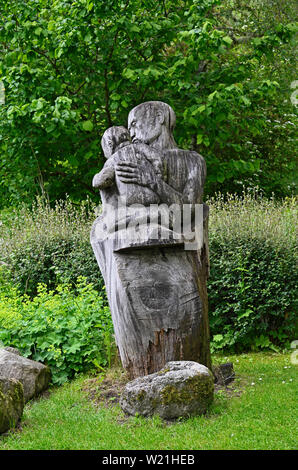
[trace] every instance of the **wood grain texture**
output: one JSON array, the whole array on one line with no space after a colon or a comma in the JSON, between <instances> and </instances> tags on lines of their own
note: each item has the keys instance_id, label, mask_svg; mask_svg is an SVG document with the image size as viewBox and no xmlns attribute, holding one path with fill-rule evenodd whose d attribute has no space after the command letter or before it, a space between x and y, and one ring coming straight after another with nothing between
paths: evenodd
<instances>
[{"instance_id":1,"label":"wood grain texture","mask_svg":"<svg viewBox=\"0 0 298 470\"><path fill-rule=\"evenodd\" d=\"M123 366L127 369L131 378L153 373L161 369L166 362L176 360L192 360L211 368L209 341L207 282L209 267L208 240L208 206L204 205L204 218L201 242L196 250L188 251L184 249L184 234L177 238L172 219L166 228L158 218L158 227L166 230L153 234L152 227L148 229L151 205L157 203L166 207L175 204L183 212L187 204L192 215L191 225L194 230L194 209L196 204L202 204L203 191L206 174L205 160L195 152L176 148L172 133L175 123L175 113L166 103L148 102L138 106L129 113L128 123L130 142L126 136L126 130L123 126L106 131L106 135L110 136L111 145L103 139L103 146L107 159L107 166L94 178L95 186L100 188L103 205L103 213L94 223L91 233L91 243L105 282L114 325L116 340ZM139 238L132 240L125 228L133 222L137 228ZM119 211L119 207L126 208L125 216ZM123 231L126 235L120 242L118 238ZM143 206L135 207L136 202Z\"/></svg>"}]
</instances>

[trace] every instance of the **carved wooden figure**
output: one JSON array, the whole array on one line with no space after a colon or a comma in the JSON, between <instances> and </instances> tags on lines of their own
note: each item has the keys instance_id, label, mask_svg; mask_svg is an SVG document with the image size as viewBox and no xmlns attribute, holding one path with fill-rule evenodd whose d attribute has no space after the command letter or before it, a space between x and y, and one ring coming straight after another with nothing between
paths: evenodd
<instances>
[{"instance_id":1,"label":"carved wooden figure","mask_svg":"<svg viewBox=\"0 0 298 470\"><path fill-rule=\"evenodd\" d=\"M208 207L202 201L206 170L205 160L197 152L178 149L173 138L175 115L171 107L163 102L153 101L138 105L128 115L128 130L121 126L109 128L103 136L102 145L107 161L102 171L93 178L93 185L100 189L103 207L102 215L94 222L91 233L91 243L105 282L113 320L116 340L122 362L132 378L159 371L168 361L181 360L192 360L211 368L209 340L208 306L206 285L208 274ZM200 233L193 248L187 248L185 230L177 230L188 214L188 231ZM201 218L198 222L195 216L197 207L201 207ZM197 230L197 223L201 223L201 229Z\"/></svg>"}]
</instances>

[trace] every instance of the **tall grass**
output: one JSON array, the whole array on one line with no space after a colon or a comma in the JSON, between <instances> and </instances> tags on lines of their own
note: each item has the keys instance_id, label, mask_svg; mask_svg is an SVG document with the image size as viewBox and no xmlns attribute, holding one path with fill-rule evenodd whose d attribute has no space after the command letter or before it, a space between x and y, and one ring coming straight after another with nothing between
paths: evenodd
<instances>
[{"instance_id":1,"label":"tall grass","mask_svg":"<svg viewBox=\"0 0 298 470\"><path fill-rule=\"evenodd\" d=\"M19 286L21 291L32 296L36 295L38 283L42 282L53 288L62 280L75 284L78 277L83 276L87 277L88 282L92 282L96 288L101 289L102 281L89 241L89 235L92 222L95 217L96 206L88 200L82 202L79 206L75 205L69 200L59 201L52 208L43 198L38 198L30 209L24 205L9 212L2 213L0 229L0 260L2 265L7 267L8 276Z\"/></svg>"},{"instance_id":2,"label":"tall grass","mask_svg":"<svg viewBox=\"0 0 298 470\"><path fill-rule=\"evenodd\" d=\"M84 201L79 205L75 205L68 199L61 201L56 201L55 207L51 207L45 199L38 197L30 209L26 204L1 213L1 219L0 235L1 245L1 256L5 258L21 245L31 242L33 238L42 244L54 238L60 240L74 237L85 240L89 237L90 225L95 209L95 205L89 200Z\"/></svg>"},{"instance_id":3,"label":"tall grass","mask_svg":"<svg viewBox=\"0 0 298 470\"><path fill-rule=\"evenodd\" d=\"M277 247L284 247L290 250L294 250L297 246L297 198L293 197L278 201L273 196L269 199L263 197L261 193L256 191L245 192L240 196L236 194L228 194L226 195L218 194L207 202L210 208L210 236L215 237L223 241L234 237L238 238L243 237L251 239L257 239L265 241L269 241Z\"/></svg>"}]
</instances>

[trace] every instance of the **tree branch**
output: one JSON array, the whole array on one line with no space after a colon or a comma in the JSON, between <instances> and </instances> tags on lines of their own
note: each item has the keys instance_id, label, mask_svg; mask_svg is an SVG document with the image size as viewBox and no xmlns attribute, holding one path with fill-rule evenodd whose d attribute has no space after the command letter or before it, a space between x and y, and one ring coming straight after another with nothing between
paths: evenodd
<instances>
[{"instance_id":1,"label":"tree branch","mask_svg":"<svg viewBox=\"0 0 298 470\"><path fill-rule=\"evenodd\" d=\"M77 182L82 186L89 190L92 194L96 195L99 193L92 188L91 184L89 185L80 179L76 179ZM71 178L69 177L71 176L66 173L58 170L56 171L49 172L47 173L51 176L61 176L65 178Z\"/></svg>"}]
</instances>

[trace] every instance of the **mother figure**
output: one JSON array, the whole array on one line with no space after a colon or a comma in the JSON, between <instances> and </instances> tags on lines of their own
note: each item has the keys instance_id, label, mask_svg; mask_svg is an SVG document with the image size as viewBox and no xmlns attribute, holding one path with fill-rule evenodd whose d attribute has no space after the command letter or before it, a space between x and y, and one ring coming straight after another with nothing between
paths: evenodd
<instances>
[{"instance_id":1,"label":"mother figure","mask_svg":"<svg viewBox=\"0 0 298 470\"><path fill-rule=\"evenodd\" d=\"M203 190L206 174L205 160L197 152L178 149L174 141L173 132L176 120L174 111L168 104L157 101L150 101L137 106L130 111L128 118L129 140L122 137L126 128L110 128L107 142L104 138L102 143L107 159L107 168L94 178L94 185L100 189L103 206L102 215L94 222L91 233L91 243L102 274L104 278L115 331L115 336L122 363L132 378L159 371L169 360L193 360L211 368L209 340L208 307L206 285L208 273L208 207L202 202ZM189 243L189 233L195 234L195 243ZM185 223L179 232L179 225L182 219Z\"/></svg>"}]
</instances>

